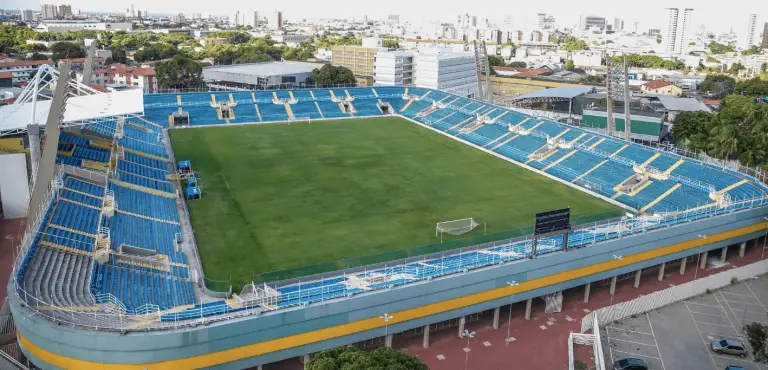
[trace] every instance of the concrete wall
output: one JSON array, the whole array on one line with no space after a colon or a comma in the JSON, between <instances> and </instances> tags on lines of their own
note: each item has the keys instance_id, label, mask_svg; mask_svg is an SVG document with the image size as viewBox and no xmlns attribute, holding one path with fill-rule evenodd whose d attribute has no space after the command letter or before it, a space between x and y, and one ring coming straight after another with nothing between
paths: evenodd
<instances>
[{"instance_id":1,"label":"concrete wall","mask_svg":"<svg viewBox=\"0 0 768 370\"><path fill-rule=\"evenodd\" d=\"M21 218L27 216L27 204L30 194L29 189L26 156L24 153L0 154L0 167L2 174L0 177L0 197L4 218L9 219Z\"/></svg>"},{"instance_id":2,"label":"concrete wall","mask_svg":"<svg viewBox=\"0 0 768 370\"><path fill-rule=\"evenodd\" d=\"M385 312L396 314L401 311L503 287L512 279L521 283L612 260L614 255L630 256L693 240L700 241L699 234L713 235L765 222L768 209L755 209L717 217L577 249L550 254L534 260L524 260L385 290L358 295L350 299L327 302L273 312L259 317L250 317L182 330L124 334L86 331L57 325L28 314L12 294L9 298L19 333L36 346L59 355L84 361L120 364L139 364L165 361L196 356L378 317ZM743 235L735 235L719 242L694 247L680 252L663 255L616 269L516 293L513 301L520 301L607 278L612 276L762 236L766 230L756 228ZM226 353L215 356L225 356L229 362L213 367L224 369L238 369L277 361L384 335L384 327L368 330L272 352L254 357ZM505 296L449 310L389 325L387 331L393 333L508 304L511 300ZM43 362L37 364L47 369Z\"/></svg>"}]
</instances>

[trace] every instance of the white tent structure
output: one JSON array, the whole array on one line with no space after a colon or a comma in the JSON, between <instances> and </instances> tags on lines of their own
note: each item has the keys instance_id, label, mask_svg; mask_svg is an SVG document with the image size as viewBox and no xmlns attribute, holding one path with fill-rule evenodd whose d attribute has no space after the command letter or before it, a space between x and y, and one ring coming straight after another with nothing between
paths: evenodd
<instances>
[{"instance_id":1,"label":"white tent structure","mask_svg":"<svg viewBox=\"0 0 768 370\"><path fill-rule=\"evenodd\" d=\"M63 127L90 123L88 121L101 118L132 114L143 114L143 92L139 89L114 92L102 93L76 81L70 80L70 87L61 122ZM22 92L16 101L11 105L0 106L0 137L19 134L28 132L29 126L44 127L51 107L51 95L58 80L58 72L52 66L42 65L34 77Z\"/></svg>"}]
</instances>

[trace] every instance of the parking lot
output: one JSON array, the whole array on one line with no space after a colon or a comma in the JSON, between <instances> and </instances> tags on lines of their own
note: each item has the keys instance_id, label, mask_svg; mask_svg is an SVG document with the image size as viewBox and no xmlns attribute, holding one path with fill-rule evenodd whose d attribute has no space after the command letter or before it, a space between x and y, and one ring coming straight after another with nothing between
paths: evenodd
<instances>
[{"instance_id":1,"label":"parking lot","mask_svg":"<svg viewBox=\"0 0 768 370\"><path fill-rule=\"evenodd\" d=\"M752 279L697 297L607 325L604 329L604 347L610 362L625 358L637 358L645 360L651 370L692 370L707 369L722 370L728 365L737 365L749 370L768 370L765 365L759 365L752 361L752 351L742 333L742 325L753 322L768 323L768 277ZM721 355L711 351L711 341L721 339L742 339L751 353L745 358L725 354Z\"/></svg>"}]
</instances>

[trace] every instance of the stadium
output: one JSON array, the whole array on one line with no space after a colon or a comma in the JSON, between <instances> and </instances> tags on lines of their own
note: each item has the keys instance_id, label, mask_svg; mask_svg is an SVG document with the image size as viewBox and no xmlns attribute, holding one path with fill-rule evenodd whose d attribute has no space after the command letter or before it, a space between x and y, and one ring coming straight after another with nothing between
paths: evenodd
<instances>
[{"instance_id":1,"label":"stadium","mask_svg":"<svg viewBox=\"0 0 768 370\"><path fill-rule=\"evenodd\" d=\"M556 305L559 292L672 261L684 261L699 254L762 237L768 229L768 187L760 175L744 173L446 92L412 87L369 87L156 94L108 93L103 97L71 92L82 88L51 70L57 84L46 110L45 138L30 202L25 235L20 246L7 292L23 354L41 368L111 369L250 368L374 338L417 328L522 301L542 297ZM14 105L3 107L6 133L19 134L26 125L10 127L16 116L28 114L46 74L40 76Z\"/></svg>"}]
</instances>

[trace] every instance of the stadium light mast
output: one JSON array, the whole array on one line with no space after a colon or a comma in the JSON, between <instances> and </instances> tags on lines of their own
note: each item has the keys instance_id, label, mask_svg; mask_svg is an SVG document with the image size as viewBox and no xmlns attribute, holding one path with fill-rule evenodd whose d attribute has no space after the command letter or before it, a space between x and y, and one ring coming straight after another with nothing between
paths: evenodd
<instances>
[{"instance_id":1,"label":"stadium light mast","mask_svg":"<svg viewBox=\"0 0 768 370\"><path fill-rule=\"evenodd\" d=\"M473 43L477 74L477 90L476 99L486 101L491 103L490 80L490 69L485 40L479 43L475 40ZM485 81L481 78L485 75Z\"/></svg>"},{"instance_id":2,"label":"stadium light mast","mask_svg":"<svg viewBox=\"0 0 768 370\"><path fill-rule=\"evenodd\" d=\"M609 136L614 136L613 104L612 93L612 70L611 63L612 53L608 52L606 56L606 67L607 67L605 83L606 83L606 96L607 118L607 124L608 132Z\"/></svg>"},{"instance_id":3,"label":"stadium light mast","mask_svg":"<svg viewBox=\"0 0 768 370\"><path fill-rule=\"evenodd\" d=\"M626 140L631 141L632 138L630 110L630 91L628 83L628 61L627 54L623 52L623 60L624 66L623 71L624 99L625 121L625 128Z\"/></svg>"}]
</instances>

